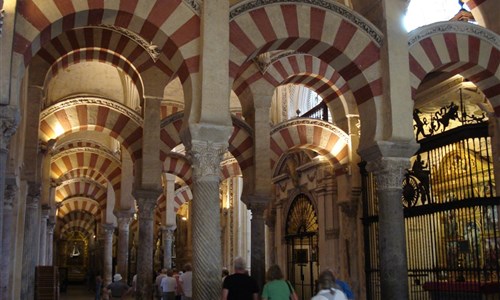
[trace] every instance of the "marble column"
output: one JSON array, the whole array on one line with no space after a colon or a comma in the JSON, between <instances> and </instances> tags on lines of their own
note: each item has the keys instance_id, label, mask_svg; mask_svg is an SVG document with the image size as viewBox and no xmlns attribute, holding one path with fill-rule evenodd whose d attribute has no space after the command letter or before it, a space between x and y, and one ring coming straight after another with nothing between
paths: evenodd
<instances>
[{"instance_id":1,"label":"marble column","mask_svg":"<svg viewBox=\"0 0 500 300\"><path fill-rule=\"evenodd\" d=\"M263 199L252 199L248 205L248 207L251 211L252 215L251 220L251 275L256 281L261 291L265 283L266 276L265 261L265 219L264 214L268 201L262 201Z\"/></svg>"},{"instance_id":2,"label":"marble column","mask_svg":"<svg viewBox=\"0 0 500 300\"><path fill-rule=\"evenodd\" d=\"M128 211L120 211L114 212L117 218L118 226L118 237L117 252L117 273L121 274L123 278L127 279L128 277L129 238L129 227L132 220L133 215L132 211L126 210Z\"/></svg>"},{"instance_id":3,"label":"marble column","mask_svg":"<svg viewBox=\"0 0 500 300\"><path fill-rule=\"evenodd\" d=\"M408 285L407 262L405 232L405 225L403 212L402 197L402 183L404 176L405 170L410 167L410 157L418 147L411 142L407 143L384 142L379 142L362 155L367 161L367 171L372 172L375 176L377 191L379 210L379 255L381 290L381 298L391 300L401 300L408 299Z\"/></svg>"},{"instance_id":4,"label":"marble column","mask_svg":"<svg viewBox=\"0 0 500 300\"><path fill-rule=\"evenodd\" d=\"M14 178L10 178L6 180L6 186L4 195L3 210L3 232L2 247L3 251L0 257L0 267L1 271L0 276L1 292L0 299L11 299L12 297L9 290L11 276L10 275L12 267L12 257L11 255L15 240L13 235L14 229L14 223L13 206L18 190L16 182Z\"/></svg>"},{"instance_id":5,"label":"marble column","mask_svg":"<svg viewBox=\"0 0 500 300\"><path fill-rule=\"evenodd\" d=\"M154 222L153 224L154 209L157 203L157 200L162 190L151 190L137 189L133 193L138 205L139 238L137 256L137 288L136 299L147 300L152 299L153 283L153 253L154 245L153 238Z\"/></svg>"},{"instance_id":6,"label":"marble column","mask_svg":"<svg viewBox=\"0 0 500 300\"><path fill-rule=\"evenodd\" d=\"M41 194L40 184L32 182L28 182L28 193L26 199L26 204L24 228L23 257L22 258L22 281L28 284L21 284L21 299L34 299L35 268L37 264L38 253L39 231L38 229L39 225L39 202Z\"/></svg>"},{"instance_id":7,"label":"marble column","mask_svg":"<svg viewBox=\"0 0 500 300\"><path fill-rule=\"evenodd\" d=\"M46 264L50 266L54 265L53 264L53 254L54 235L55 221L55 217L54 216L50 217L47 223L47 239Z\"/></svg>"},{"instance_id":8,"label":"marble column","mask_svg":"<svg viewBox=\"0 0 500 300\"><path fill-rule=\"evenodd\" d=\"M166 268L172 268L172 249L174 237L174 233L175 227L173 226L164 226L161 228L162 232L163 246L164 246L163 267Z\"/></svg>"},{"instance_id":9,"label":"marble column","mask_svg":"<svg viewBox=\"0 0 500 300\"><path fill-rule=\"evenodd\" d=\"M46 264L47 240L47 227L49 215L49 207L47 206L43 206L42 208L40 222L40 235L39 252L38 265L48 265Z\"/></svg>"},{"instance_id":10,"label":"marble column","mask_svg":"<svg viewBox=\"0 0 500 300\"><path fill-rule=\"evenodd\" d=\"M103 239L104 248L103 255L103 278L104 286L106 286L112 282L112 258L113 236L115 228L114 224L107 223L105 224L101 224Z\"/></svg>"},{"instance_id":11,"label":"marble column","mask_svg":"<svg viewBox=\"0 0 500 300\"><path fill-rule=\"evenodd\" d=\"M191 217L192 227L193 267L193 299L219 299L221 290L221 279L220 274L222 266L221 251L220 224L219 181L219 168L222 157L227 148L227 144L207 142L205 141L193 141L191 146L188 151L192 158L193 164L193 184L192 219Z\"/></svg>"}]
</instances>

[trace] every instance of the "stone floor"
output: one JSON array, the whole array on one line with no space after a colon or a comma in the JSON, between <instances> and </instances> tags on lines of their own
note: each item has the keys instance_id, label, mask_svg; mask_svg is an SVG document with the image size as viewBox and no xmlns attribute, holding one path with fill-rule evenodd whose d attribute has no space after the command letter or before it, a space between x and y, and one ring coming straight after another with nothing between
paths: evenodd
<instances>
[{"instance_id":1,"label":"stone floor","mask_svg":"<svg viewBox=\"0 0 500 300\"><path fill-rule=\"evenodd\" d=\"M91 300L95 299L94 292L88 289L86 285L82 284L83 285L68 285L68 286L65 292L60 292L60 300ZM134 299L132 295L122 299L130 299L130 300Z\"/></svg>"},{"instance_id":2,"label":"stone floor","mask_svg":"<svg viewBox=\"0 0 500 300\"><path fill-rule=\"evenodd\" d=\"M87 286L83 285L69 285L66 290L65 292L61 292L60 295L60 299L63 300L90 300L94 299L94 292L87 289Z\"/></svg>"}]
</instances>

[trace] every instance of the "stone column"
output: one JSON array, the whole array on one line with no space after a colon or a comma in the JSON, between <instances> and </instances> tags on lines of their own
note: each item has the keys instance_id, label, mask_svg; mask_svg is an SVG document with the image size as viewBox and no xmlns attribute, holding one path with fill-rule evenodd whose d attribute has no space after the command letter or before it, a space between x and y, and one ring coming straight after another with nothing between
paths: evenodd
<instances>
[{"instance_id":1,"label":"stone column","mask_svg":"<svg viewBox=\"0 0 500 300\"><path fill-rule=\"evenodd\" d=\"M39 217L39 211L40 190L40 186L38 183L30 182L28 184L28 192L26 200L25 222L24 227L23 257L22 264L22 281L29 284L21 284L21 299L34 299L35 266L37 265L39 235L38 237Z\"/></svg>"},{"instance_id":2,"label":"stone column","mask_svg":"<svg viewBox=\"0 0 500 300\"><path fill-rule=\"evenodd\" d=\"M113 236L115 228L114 224L107 223L105 224L101 224L103 239L104 248L103 255L103 278L104 286L106 286L112 282L112 256Z\"/></svg>"},{"instance_id":3,"label":"stone column","mask_svg":"<svg viewBox=\"0 0 500 300\"><path fill-rule=\"evenodd\" d=\"M0 110L0 215L3 215L5 191L5 184L7 163L7 159L9 151L9 145L12 135L16 132L17 126L19 122L19 116L18 112L15 108L8 106L2 106ZM0 240L5 240L2 237L3 229L2 231L3 223L4 222L0 222ZM3 253L2 245L0 245L0 257L4 256ZM1 273L6 272L2 268Z\"/></svg>"},{"instance_id":4,"label":"stone column","mask_svg":"<svg viewBox=\"0 0 500 300\"><path fill-rule=\"evenodd\" d=\"M192 216L191 220L192 224L193 268L193 299L219 299L221 290L221 279L220 274L222 266L221 251L220 226L219 180L219 167L223 154L227 148L227 144L197 141L193 141L188 153L192 156L193 165L193 189Z\"/></svg>"},{"instance_id":5,"label":"stone column","mask_svg":"<svg viewBox=\"0 0 500 300\"><path fill-rule=\"evenodd\" d=\"M117 218L118 224L118 241L116 255L117 253L117 273L121 274L123 278L128 279L128 260L129 252L128 254L129 240L129 227L133 216L133 212L126 210L128 211L120 211L114 212Z\"/></svg>"},{"instance_id":6,"label":"stone column","mask_svg":"<svg viewBox=\"0 0 500 300\"><path fill-rule=\"evenodd\" d=\"M46 264L50 266L54 265L53 264L53 254L54 234L55 222L55 218L53 215L51 218L50 216L47 225L47 243L46 260Z\"/></svg>"},{"instance_id":7,"label":"stone column","mask_svg":"<svg viewBox=\"0 0 500 300\"><path fill-rule=\"evenodd\" d=\"M362 156L367 162L367 171L372 172L375 176L377 191L379 210L379 258L381 285L381 299L394 300L401 300L408 299L408 283L405 229L402 200L402 186L405 170L410 167L410 161L409 157L419 148L413 141L408 143L398 142L379 141L377 144L367 149L363 150Z\"/></svg>"},{"instance_id":8,"label":"stone column","mask_svg":"<svg viewBox=\"0 0 500 300\"><path fill-rule=\"evenodd\" d=\"M6 180L5 194L3 205L3 222L2 247L3 251L0 257L0 263L1 275L0 279L1 289L1 299L11 299L12 297L9 291L10 281L10 273L12 266L12 257L11 255L15 240L13 234L15 226L14 228L13 204L17 195L18 188L14 178L10 178Z\"/></svg>"},{"instance_id":9,"label":"stone column","mask_svg":"<svg viewBox=\"0 0 500 300\"><path fill-rule=\"evenodd\" d=\"M276 257L276 232L275 234L276 228L276 207L273 206L269 212L268 213L266 219L266 224L268 228L269 236L267 243L268 247L267 248L267 252L268 254L266 255L267 259L266 261L267 265L277 264Z\"/></svg>"},{"instance_id":10,"label":"stone column","mask_svg":"<svg viewBox=\"0 0 500 300\"><path fill-rule=\"evenodd\" d=\"M42 208L40 222L40 235L39 252L38 265L42 265L42 266L46 265L47 239L47 227L49 215L49 207L44 205Z\"/></svg>"},{"instance_id":11,"label":"stone column","mask_svg":"<svg viewBox=\"0 0 500 300\"><path fill-rule=\"evenodd\" d=\"M137 256L137 288L136 299L147 300L152 299L153 285L153 253L154 245L153 238L154 232L153 223L154 209L157 203L157 199L161 193L161 190L148 190L140 189L134 191L134 197L136 198L138 206L139 238Z\"/></svg>"},{"instance_id":12,"label":"stone column","mask_svg":"<svg viewBox=\"0 0 500 300\"><path fill-rule=\"evenodd\" d=\"M264 213L268 203L267 199L252 199L247 207L251 210L252 215L251 220L251 275L256 280L260 290L261 290L264 285L266 277L265 260L265 220Z\"/></svg>"},{"instance_id":13,"label":"stone column","mask_svg":"<svg viewBox=\"0 0 500 300\"><path fill-rule=\"evenodd\" d=\"M173 243L175 226L164 226L161 228L162 232L162 236L164 248L163 265L164 268L172 268L172 249Z\"/></svg>"}]
</instances>

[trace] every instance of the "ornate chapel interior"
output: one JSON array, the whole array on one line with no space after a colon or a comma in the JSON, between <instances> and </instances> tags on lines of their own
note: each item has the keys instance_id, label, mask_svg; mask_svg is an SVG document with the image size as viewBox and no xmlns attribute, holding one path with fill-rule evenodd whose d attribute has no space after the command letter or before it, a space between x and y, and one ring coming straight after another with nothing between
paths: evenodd
<instances>
[{"instance_id":1,"label":"ornate chapel interior","mask_svg":"<svg viewBox=\"0 0 500 300\"><path fill-rule=\"evenodd\" d=\"M411 4L419 1L363 0L0 0L0 299L56 299L73 285L92 282L99 273L107 285L118 272L130 284L137 273L136 299L152 299L154 272L166 267L181 270L186 263L193 264L193 299L220 299L222 267L233 271L233 259L241 256L247 261L249 274L263 287L268 266L278 263L302 300L309 299L316 293L319 273L328 267L351 286L357 299L500 299L500 187L495 183L500 174L500 3L496 0L451 0L455 13L449 18L406 31L402 20Z\"/></svg>"}]
</instances>

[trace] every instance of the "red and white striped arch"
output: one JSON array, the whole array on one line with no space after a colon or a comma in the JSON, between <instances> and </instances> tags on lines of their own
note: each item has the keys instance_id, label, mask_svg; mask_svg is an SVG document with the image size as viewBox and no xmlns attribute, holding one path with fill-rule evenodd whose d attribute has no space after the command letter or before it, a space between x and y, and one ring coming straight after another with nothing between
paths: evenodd
<instances>
[{"instance_id":1,"label":"red and white striped arch","mask_svg":"<svg viewBox=\"0 0 500 300\"><path fill-rule=\"evenodd\" d=\"M94 230L96 222L95 216L86 211L81 210L79 211L73 211L61 217L58 216L57 223L57 227L59 231L59 236L63 238L65 234L75 230L80 231L84 233L88 233L88 235L95 233Z\"/></svg>"},{"instance_id":2,"label":"red and white striped arch","mask_svg":"<svg viewBox=\"0 0 500 300\"><path fill-rule=\"evenodd\" d=\"M484 27L493 29L494 28L499 29L498 24L498 0L466 0L462 2L466 3L474 17L475 21L480 25Z\"/></svg>"},{"instance_id":3,"label":"red and white striped arch","mask_svg":"<svg viewBox=\"0 0 500 300\"><path fill-rule=\"evenodd\" d=\"M293 50L317 57L334 68L349 84L358 105L382 94L379 50L382 38L378 30L362 17L355 12L351 11L335 2L327 2L333 9L328 9L312 3L299 3L293 2L268 5L260 4L256 1L251 1L254 7L246 12L239 14L231 20L230 25L230 74L234 79L240 72L240 68L244 63L259 54L274 50ZM240 8L234 7L232 13ZM356 23L364 25L359 27Z\"/></svg>"},{"instance_id":4,"label":"red and white striped arch","mask_svg":"<svg viewBox=\"0 0 500 300\"><path fill-rule=\"evenodd\" d=\"M134 161L141 157L142 153L141 149L142 145L142 119L136 112L121 104L116 102L104 99L87 97L80 97L63 101L46 109L41 113L39 135L40 139L45 142L79 131L95 131L107 133L112 137L117 139L129 152Z\"/></svg>"},{"instance_id":5,"label":"red and white striped arch","mask_svg":"<svg viewBox=\"0 0 500 300\"><path fill-rule=\"evenodd\" d=\"M101 27L87 27L85 28L76 28L62 33L43 46L37 54L43 60L51 67L48 75L53 76L61 69L63 69L72 64L85 61L93 61L106 62L121 69L133 79L137 84L140 90L141 85L137 67L151 59L150 54L136 41L123 33L111 28Z\"/></svg>"},{"instance_id":6,"label":"red and white striped arch","mask_svg":"<svg viewBox=\"0 0 500 300\"><path fill-rule=\"evenodd\" d=\"M94 237L92 236L96 234L94 231L94 225L90 223L80 222L75 222L69 223L63 226L60 231L59 235L59 239L66 240L69 238L73 236L74 232L79 232L88 239Z\"/></svg>"},{"instance_id":7,"label":"red and white striped arch","mask_svg":"<svg viewBox=\"0 0 500 300\"><path fill-rule=\"evenodd\" d=\"M261 71L254 68L247 67L235 81L235 93L239 95L250 85L262 76L265 79L275 86L291 83L304 85L317 92L327 104L332 101L341 97L344 93L348 91L349 87L343 78L329 65L317 58L310 55L295 53L291 53L276 59L271 58L272 62L266 68L263 75L260 75Z\"/></svg>"},{"instance_id":8,"label":"red and white striped arch","mask_svg":"<svg viewBox=\"0 0 500 300\"><path fill-rule=\"evenodd\" d=\"M414 97L420 84L427 74L436 71L449 72L454 75L460 74L476 84L489 100L497 116L500 116L500 40L496 34L484 28L465 22L440 22L416 29L410 33L409 42L411 81L412 94Z\"/></svg>"},{"instance_id":9,"label":"red and white striped arch","mask_svg":"<svg viewBox=\"0 0 500 300\"><path fill-rule=\"evenodd\" d=\"M192 170L190 162L182 155L177 153L170 153L167 157L163 163L163 168L162 172L167 173L173 174L180 178L189 186L192 182Z\"/></svg>"},{"instance_id":10,"label":"red and white striped arch","mask_svg":"<svg viewBox=\"0 0 500 300\"><path fill-rule=\"evenodd\" d=\"M169 116L177 113L182 111L185 108L179 104L165 103L162 102L160 109L160 117L162 120Z\"/></svg>"},{"instance_id":11,"label":"red and white striped arch","mask_svg":"<svg viewBox=\"0 0 500 300\"><path fill-rule=\"evenodd\" d=\"M77 147L89 147L99 149L104 149L107 147L93 140L86 140L80 139L78 140L74 140L66 142L57 146L56 151L62 151L70 149Z\"/></svg>"},{"instance_id":12,"label":"red and white striped arch","mask_svg":"<svg viewBox=\"0 0 500 300\"><path fill-rule=\"evenodd\" d=\"M95 181L98 184L102 186L106 186L108 182L107 178L104 177L98 170L86 168L87 169L74 169L66 173L65 173L57 178L58 182L63 182L74 179L79 179Z\"/></svg>"},{"instance_id":13,"label":"red and white striped arch","mask_svg":"<svg viewBox=\"0 0 500 300\"><path fill-rule=\"evenodd\" d=\"M229 141L228 151L233 155L240 165L241 170L244 170L253 164L253 133L251 127L238 117L232 116L233 126L233 131ZM162 142L160 145L160 160L165 161L168 157L169 153L173 148L182 143L180 136L180 131L182 127L184 113L180 112L169 117L163 120L161 125L160 138ZM166 170L171 168L164 164L164 169ZM175 167L179 168L180 165Z\"/></svg>"},{"instance_id":14,"label":"red and white striped arch","mask_svg":"<svg viewBox=\"0 0 500 300\"><path fill-rule=\"evenodd\" d=\"M182 143L180 136L180 131L182 127L184 114L183 112L179 112L166 118L162 120L161 124L160 133L160 141L161 139L160 148L160 160L163 161L167 158L167 156L173 148Z\"/></svg>"},{"instance_id":15,"label":"red and white striped arch","mask_svg":"<svg viewBox=\"0 0 500 300\"><path fill-rule=\"evenodd\" d=\"M174 202L174 211L177 212L181 206L189 201L193 198L191 190L188 186L183 186L175 191ZM154 217L162 223L165 219L166 207L166 198L163 192L157 200L157 205L155 213L157 215Z\"/></svg>"},{"instance_id":16,"label":"red and white striped arch","mask_svg":"<svg viewBox=\"0 0 500 300\"><path fill-rule=\"evenodd\" d=\"M188 70L181 72L184 77L180 79L183 83L192 70L198 70L199 64L198 43L200 32L200 19L182 0L174 0L166 2L162 0L150 1L135 1L123 0L118 3L114 1L98 1L86 0L74 2L68 1L42 1L28 0L19 3L16 17L15 52L22 56L19 69L23 71L33 56L47 43L64 32L72 29L103 24L119 27L135 32L146 41L158 46L162 53L157 65L172 65L171 70L175 73L180 67ZM153 63L152 59L137 68L147 70Z\"/></svg>"},{"instance_id":17,"label":"red and white striped arch","mask_svg":"<svg viewBox=\"0 0 500 300\"><path fill-rule=\"evenodd\" d=\"M100 204L96 201L88 198L82 197L73 197L75 198L70 198L62 202L61 205L58 209L58 215L63 218L65 215L74 211L85 211L95 216L96 220L101 220L101 211Z\"/></svg>"},{"instance_id":18,"label":"red and white striped arch","mask_svg":"<svg viewBox=\"0 0 500 300\"><path fill-rule=\"evenodd\" d=\"M231 160L223 161L222 163L220 173L220 177L221 181L237 176L242 176L242 172L238 163L235 159L229 159Z\"/></svg>"},{"instance_id":19,"label":"red and white striped arch","mask_svg":"<svg viewBox=\"0 0 500 300\"><path fill-rule=\"evenodd\" d=\"M107 191L104 187L92 182L85 181L71 180L73 181L66 182L62 184L56 188L55 197L56 202L61 202L67 199L80 196L84 197L89 198L101 204L106 201L106 195Z\"/></svg>"},{"instance_id":20,"label":"red and white striped arch","mask_svg":"<svg viewBox=\"0 0 500 300\"><path fill-rule=\"evenodd\" d=\"M45 80L45 87L51 80L51 79L57 76L59 72L73 65L85 62L96 62L105 63L122 70L125 74L129 76L131 80L137 88L139 94L142 95L143 86L140 80L139 74L138 74L136 69L120 55L105 49L85 48L70 52L62 56L55 62L51 66L47 73Z\"/></svg>"},{"instance_id":21,"label":"red and white striped arch","mask_svg":"<svg viewBox=\"0 0 500 300\"><path fill-rule=\"evenodd\" d=\"M271 167L274 169L281 156L285 154L290 150L297 149L309 149L324 156L329 160L333 167L338 172L343 172L344 168L342 166L349 162L349 136L337 127L327 122L313 119L300 119L290 120L279 124L271 130Z\"/></svg>"},{"instance_id":22,"label":"red and white striped arch","mask_svg":"<svg viewBox=\"0 0 500 300\"><path fill-rule=\"evenodd\" d=\"M119 193L121 184L121 166L118 161L94 150L94 151L87 148L83 149L75 148L75 149L64 151L53 157L51 164L51 179L58 181L61 176L73 170L82 169L94 169L107 179L108 182L113 186L115 193Z\"/></svg>"}]
</instances>

